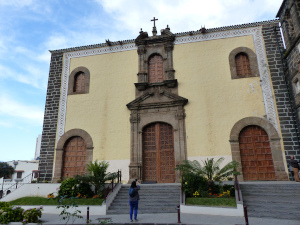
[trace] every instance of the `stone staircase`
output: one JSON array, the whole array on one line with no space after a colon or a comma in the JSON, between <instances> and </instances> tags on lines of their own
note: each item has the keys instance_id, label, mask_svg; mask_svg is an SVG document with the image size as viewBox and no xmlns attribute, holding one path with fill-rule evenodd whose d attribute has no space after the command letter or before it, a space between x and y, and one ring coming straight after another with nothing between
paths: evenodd
<instances>
[{"instance_id":1,"label":"stone staircase","mask_svg":"<svg viewBox=\"0 0 300 225\"><path fill-rule=\"evenodd\" d=\"M176 206L180 204L180 184L141 184L139 193L140 197L138 214L162 213L176 213ZM128 192L130 185L123 185L106 214L115 214L113 215L122 214L128 214L130 209L129 204L129 197Z\"/></svg>"},{"instance_id":2,"label":"stone staircase","mask_svg":"<svg viewBox=\"0 0 300 225\"><path fill-rule=\"evenodd\" d=\"M272 218L281 219L300 220L300 183L292 182L241 182L240 184L244 205L247 206L248 212L248 217L268 217Z\"/></svg>"}]
</instances>

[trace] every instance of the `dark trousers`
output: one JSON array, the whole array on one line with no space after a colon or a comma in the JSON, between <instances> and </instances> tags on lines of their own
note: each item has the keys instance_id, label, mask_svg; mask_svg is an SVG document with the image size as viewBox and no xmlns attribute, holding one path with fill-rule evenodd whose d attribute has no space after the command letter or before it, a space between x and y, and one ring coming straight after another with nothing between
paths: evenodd
<instances>
[{"instance_id":1,"label":"dark trousers","mask_svg":"<svg viewBox=\"0 0 300 225\"><path fill-rule=\"evenodd\" d=\"M134 217L135 221L137 218L138 204L138 200L136 201L129 201L130 207L130 220L132 220L132 215L134 210Z\"/></svg>"}]
</instances>

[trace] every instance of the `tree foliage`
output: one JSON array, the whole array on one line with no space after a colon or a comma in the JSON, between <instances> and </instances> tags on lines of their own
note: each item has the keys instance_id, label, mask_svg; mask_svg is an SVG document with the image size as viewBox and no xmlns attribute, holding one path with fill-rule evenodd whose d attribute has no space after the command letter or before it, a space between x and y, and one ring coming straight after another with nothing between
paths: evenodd
<instances>
[{"instance_id":1,"label":"tree foliage","mask_svg":"<svg viewBox=\"0 0 300 225\"><path fill-rule=\"evenodd\" d=\"M11 177L11 175L15 172L14 168L7 163L5 162L0 162L0 178L2 177L7 178Z\"/></svg>"},{"instance_id":2,"label":"tree foliage","mask_svg":"<svg viewBox=\"0 0 300 225\"><path fill-rule=\"evenodd\" d=\"M95 162L91 162L87 165L87 169L89 173L89 175L76 176L75 179L82 180L89 183L94 185L95 189L95 194L103 194L103 193L105 186L105 182L109 180L115 179L117 177L117 173L111 173L107 172L108 166L109 168L109 163L105 161L98 162L97 159Z\"/></svg>"},{"instance_id":3,"label":"tree foliage","mask_svg":"<svg viewBox=\"0 0 300 225\"><path fill-rule=\"evenodd\" d=\"M215 162L214 158L207 159L204 161L202 161L203 166L196 160L192 161L188 160L184 160L183 162L184 163L177 166L176 169L182 171L184 176L190 173L201 176L205 177L207 180L212 181L220 181L229 176L234 175L238 175L238 172L236 171L238 164L236 161L232 161L225 165L224 167L220 168L220 165L224 160L223 156L216 161Z\"/></svg>"}]
</instances>

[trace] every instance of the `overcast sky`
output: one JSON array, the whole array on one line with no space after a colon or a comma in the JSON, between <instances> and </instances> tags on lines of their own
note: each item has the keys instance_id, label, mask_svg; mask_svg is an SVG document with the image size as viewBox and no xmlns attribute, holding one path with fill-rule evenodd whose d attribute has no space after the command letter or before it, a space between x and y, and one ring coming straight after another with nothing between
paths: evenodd
<instances>
[{"instance_id":1,"label":"overcast sky","mask_svg":"<svg viewBox=\"0 0 300 225\"><path fill-rule=\"evenodd\" d=\"M283 0L137 0L0 0L0 147L0 161L19 160L29 160L34 158L36 139L38 135L42 133L43 118L50 59L50 50L86 45L102 43L107 39L114 41L132 39L137 37L141 28L151 34L153 23L149 21L155 16L158 20L156 24L158 31L168 25L173 33L197 30L203 26L210 28L274 19Z\"/></svg>"}]
</instances>

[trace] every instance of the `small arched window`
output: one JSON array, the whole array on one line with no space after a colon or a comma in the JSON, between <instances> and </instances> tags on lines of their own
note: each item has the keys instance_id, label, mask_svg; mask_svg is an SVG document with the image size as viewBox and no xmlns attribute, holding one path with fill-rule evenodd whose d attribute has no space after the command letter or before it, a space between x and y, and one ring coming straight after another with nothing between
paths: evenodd
<instances>
[{"instance_id":1,"label":"small arched window","mask_svg":"<svg viewBox=\"0 0 300 225\"><path fill-rule=\"evenodd\" d=\"M74 78L74 83L73 92L78 93L84 93L85 91L85 74L81 71L77 73Z\"/></svg>"},{"instance_id":2,"label":"small arched window","mask_svg":"<svg viewBox=\"0 0 300 225\"><path fill-rule=\"evenodd\" d=\"M161 55L155 54L150 57L148 63L148 82L151 83L163 82L164 78L163 61L163 59Z\"/></svg>"},{"instance_id":3,"label":"small arched window","mask_svg":"<svg viewBox=\"0 0 300 225\"><path fill-rule=\"evenodd\" d=\"M251 76L251 74L250 63L249 58L247 54L243 52L239 52L235 57L236 71L238 77L247 77Z\"/></svg>"},{"instance_id":4,"label":"small arched window","mask_svg":"<svg viewBox=\"0 0 300 225\"><path fill-rule=\"evenodd\" d=\"M256 54L250 49L246 47L239 47L232 50L229 55L229 61L231 76L232 79L236 79L252 77L259 77L258 65L257 60Z\"/></svg>"},{"instance_id":5,"label":"small arched window","mask_svg":"<svg viewBox=\"0 0 300 225\"><path fill-rule=\"evenodd\" d=\"M69 76L68 89L68 95L79 94L85 94L89 93L90 79L90 73L88 69L84 67L77 67L71 72Z\"/></svg>"}]
</instances>

